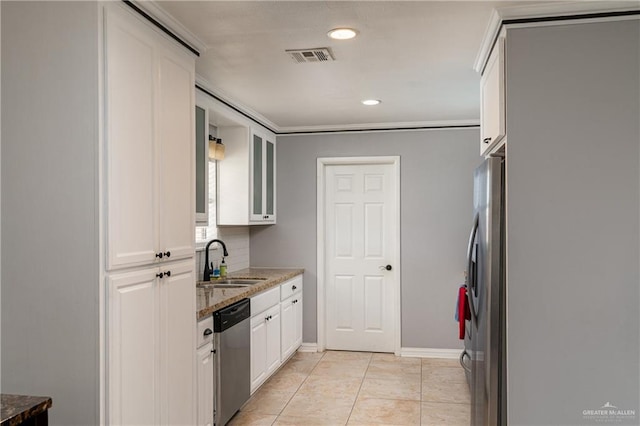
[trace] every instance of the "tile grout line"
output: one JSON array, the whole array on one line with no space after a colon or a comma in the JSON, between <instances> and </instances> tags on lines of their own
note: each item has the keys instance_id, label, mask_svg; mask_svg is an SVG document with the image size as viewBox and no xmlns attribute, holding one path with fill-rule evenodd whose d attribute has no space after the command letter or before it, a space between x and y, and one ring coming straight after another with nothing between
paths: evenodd
<instances>
[{"instance_id":1,"label":"tile grout line","mask_svg":"<svg viewBox=\"0 0 640 426\"><path fill-rule=\"evenodd\" d=\"M320 358L317 361L312 369L309 373L307 373L305 378L296 389L295 391L281 410L272 424L276 424L274 423L278 421L278 419L292 400L295 397L302 386L308 379L313 372L315 370L322 359L325 356L326 352L324 352Z\"/></svg>"},{"instance_id":2,"label":"tile grout line","mask_svg":"<svg viewBox=\"0 0 640 426\"><path fill-rule=\"evenodd\" d=\"M357 401L365 379L373 358L373 353L370 353L369 363L368 361L367 367L363 376L354 401L351 408L349 415L345 424L345 426L348 425L350 419L353 412L353 410Z\"/></svg>"}]
</instances>

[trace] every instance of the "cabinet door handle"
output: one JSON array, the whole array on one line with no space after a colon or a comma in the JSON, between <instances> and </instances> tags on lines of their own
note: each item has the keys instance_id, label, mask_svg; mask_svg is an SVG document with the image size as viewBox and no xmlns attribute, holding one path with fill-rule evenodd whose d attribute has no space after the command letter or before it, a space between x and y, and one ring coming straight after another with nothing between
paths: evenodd
<instances>
[{"instance_id":1,"label":"cabinet door handle","mask_svg":"<svg viewBox=\"0 0 640 426\"><path fill-rule=\"evenodd\" d=\"M203 335L206 336L208 336L214 333L213 332L210 328L208 328L204 331Z\"/></svg>"},{"instance_id":2,"label":"cabinet door handle","mask_svg":"<svg viewBox=\"0 0 640 426\"><path fill-rule=\"evenodd\" d=\"M162 259L164 255L161 251L160 253L156 253L155 256L157 258L158 258Z\"/></svg>"},{"instance_id":3,"label":"cabinet door handle","mask_svg":"<svg viewBox=\"0 0 640 426\"><path fill-rule=\"evenodd\" d=\"M156 277L161 278L163 278L164 274L165 273L159 272L161 273L158 273L157 272Z\"/></svg>"},{"instance_id":4,"label":"cabinet door handle","mask_svg":"<svg viewBox=\"0 0 640 426\"><path fill-rule=\"evenodd\" d=\"M169 251L168 251L163 254L167 257L170 257L171 256L171 252Z\"/></svg>"},{"instance_id":5,"label":"cabinet door handle","mask_svg":"<svg viewBox=\"0 0 640 426\"><path fill-rule=\"evenodd\" d=\"M171 271L166 271L165 274L168 278L169 277L171 276Z\"/></svg>"},{"instance_id":6,"label":"cabinet door handle","mask_svg":"<svg viewBox=\"0 0 640 426\"><path fill-rule=\"evenodd\" d=\"M492 138L490 137L486 138L483 141L483 143L487 144L490 143Z\"/></svg>"},{"instance_id":7,"label":"cabinet door handle","mask_svg":"<svg viewBox=\"0 0 640 426\"><path fill-rule=\"evenodd\" d=\"M296 290L297 288L297 286L293 285L292 286L292 290Z\"/></svg>"}]
</instances>

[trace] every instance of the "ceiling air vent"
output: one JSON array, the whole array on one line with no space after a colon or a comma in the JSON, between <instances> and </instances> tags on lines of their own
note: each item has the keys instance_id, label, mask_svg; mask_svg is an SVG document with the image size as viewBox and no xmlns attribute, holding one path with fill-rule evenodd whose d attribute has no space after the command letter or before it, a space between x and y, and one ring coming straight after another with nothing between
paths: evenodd
<instances>
[{"instance_id":1,"label":"ceiling air vent","mask_svg":"<svg viewBox=\"0 0 640 426\"><path fill-rule=\"evenodd\" d=\"M330 48L315 48L313 49L302 49L288 50L284 51L297 63L318 62L324 62L333 61L334 59L329 49Z\"/></svg>"}]
</instances>

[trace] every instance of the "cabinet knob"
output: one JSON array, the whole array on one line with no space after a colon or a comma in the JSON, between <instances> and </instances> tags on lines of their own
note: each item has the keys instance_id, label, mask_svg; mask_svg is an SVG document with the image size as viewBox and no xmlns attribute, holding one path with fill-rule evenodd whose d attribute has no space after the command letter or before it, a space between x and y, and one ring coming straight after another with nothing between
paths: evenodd
<instances>
[{"instance_id":1,"label":"cabinet knob","mask_svg":"<svg viewBox=\"0 0 640 426\"><path fill-rule=\"evenodd\" d=\"M171 271L166 271L165 274L168 278L169 277L171 276Z\"/></svg>"},{"instance_id":2,"label":"cabinet knob","mask_svg":"<svg viewBox=\"0 0 640 426\"><path fill-rule=\"evenodd\" d=\"M490 143L492 138L490 137L483 139L483 143L487 144Z\"/></svg>"},{"instance_id":3,"label":"cabinet knob","mask_svg":"<svg viewBox=\"0 0 640 426\"><path fill-rule=\"evenodd\" d=\"M168 251L163 254L167 257L170 257L171 253L172 252Z\"/></svg>"},{"instance_id":4,"label":"cabinet knob","mask_svg":"<svg viewBox=\"0 0 640 426\"><path fill-rule=\"evenodd\" d=\"M157 272L156 277L161 278L163 278L164 274L165 273L159 272L161 273L158 273Z\"/></svg>"},{"instance_id":5,"label":"cabinet knob","mask_svg":"<svg viewBox=\"0 0 640 426\"><path fill-rule=\"evenodd\" d=\"M156 252L155 257L158 258L162 259L164 255L164 253L160 252L161 253L157 253Z\"/></svg>"},{"instance_id":6,"label":"cabinet knob","mask_svg":"<svg viewBox=\"0 0 640 426\"><path fill-rule=\"evenodd\" d=\"M297 288L297 286L293 285L292 286L292 290L296 290Z\"/></svg>"}]
</instances>

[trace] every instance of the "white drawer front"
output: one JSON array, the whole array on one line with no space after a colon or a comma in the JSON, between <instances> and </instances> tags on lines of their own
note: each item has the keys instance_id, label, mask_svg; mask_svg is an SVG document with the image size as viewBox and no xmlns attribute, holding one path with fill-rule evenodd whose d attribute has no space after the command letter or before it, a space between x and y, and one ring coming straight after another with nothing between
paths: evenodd
<instances>
[{"instance_id":1,"label":"white drawer front","mask_svg":"<svg viewBox=\"0 0 640 426\"><path fill-rule=\"evenodd\" d=\"M276 287L269 290L259 294L251 298L251 317L262 312L276 304L278 304L280 300L280 287Z\"/></svg>"},{"instance_id":2,"label":"white drawer front","mask_svg":"<svg viewBox=\"0 0 640 426\"><path fill-rule=\"evenodd\" d=\"M198 348L204 344L212 342L214 325L213 324L213 316L208 317L198 321L197 328L197 346ZM207 330L211 330L210 334Z\"/></svg>"},{"instance_id":3,"label":"white drawer front","mask_svg":"<svg viewBox=\"0 0 640 426\"><path fill-rule=\"evenodd\" d=\"M285 282L280 286L281 292L281 300L283 301L293 295L301 292L303 283L302 275L299 275Z\"/></svg>"}]
</instances>

